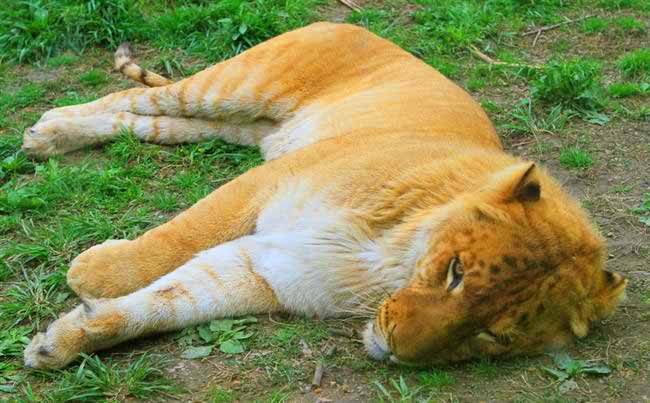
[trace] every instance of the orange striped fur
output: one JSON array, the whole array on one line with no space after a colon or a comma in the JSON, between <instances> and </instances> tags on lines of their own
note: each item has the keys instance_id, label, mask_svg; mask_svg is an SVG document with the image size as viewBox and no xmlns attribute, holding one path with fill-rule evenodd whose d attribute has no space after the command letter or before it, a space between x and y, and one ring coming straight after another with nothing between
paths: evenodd
<instances>
[{"instance_id":1,"label":"orange striped fur","mask_svg":"<svg viewBox=\"0 0 650 403\"><path fill-rule=\"evenodd\" d=\"M284 311L318 317L356 316L369 318L364 340L370 356L402 362L432 363L488 355L536 353L586 335L591 323L612 314L627 284L620 275L604 271L605 243L580 207L542 168L505 153L487 116L468 94L421 61L391 43L355 26L319 23L277 37L184 80L152 88L137 88L109 95L92 103L50 110L25 135L24 150L42 158L110 140L124 126L144 141L172 144L218 137L235 143L259 145L267 162L225 185L167 223L131 240L110 240L86 250L71 263L67 282L86 302L36 335L25 351L26 366L57 369L71 362L79 353L95 351L141 335L172 330L226 316ZM133 65L122 70L128 77L139 78Z\"/></svg>"}]
</instances>

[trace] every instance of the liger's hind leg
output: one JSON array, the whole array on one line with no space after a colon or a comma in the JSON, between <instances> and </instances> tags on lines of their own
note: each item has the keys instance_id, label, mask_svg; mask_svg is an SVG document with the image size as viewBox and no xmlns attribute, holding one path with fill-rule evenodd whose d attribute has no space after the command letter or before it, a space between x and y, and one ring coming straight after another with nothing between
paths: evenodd
<instances>
[{"instance_id":1,"label":"liger's hind leg","mask_svg":"<svg viewBox=\"0 0 650 403\"><path fill-rule=\"evenodd\" d=\"M139 115L127 112L116 113L102 113L88 116L57 118L38 123L29 130L31 136L47 136L56 139L56 154L67 152L87 146L105 143L127 130L143 141L160 144L194 143L214 138L221 138L227 141L244 145L256 145L259 139L275 128L275 124L271 121L262 119L246 124L237 125L227 121L211 120L196 118ZM30 152L28 142L24 146L25 151Z\"/></svg>"},{"instance_id":2,"label":"liger's hind leg","mask_svg":"<svg viewBox=\"0 0 650 403\"><path fill-rule=\"evenodd\" d=\"M62 118L76 118L98 114L126 112L138 115L178 117L213 119L238 123L247 123L261 118L279 122L290 116L300 102L307 89L296 84L310 85L307 83L296 83L294 79L301 78L305 74L294 71L298 66L295 61L279 59L276 48L299 44L297 40L281 41L276 38L235 57L220 63L183 80L166 85L149 88L135 88L111 94L90 103L53 109L45 113L39 122ZM120 66L123 70L134 65L122 63ZM279 71L286 75L278 76ZM294 62L290 66L285 64Z\"/></svg>"},{"instance_id":3,"label":"liger's hind leg","mask_svg":"<svg viewBox=\"0 0 650 403\"><path fill-rule=\"evenodd\" d=\"M234 125L248 125L261 120L274 123L273 128L283 126L306 107L316 105L334 91L339 82L362 79L364 72L363 63L355 62L365 54L372 55L383 43L358 28L345 25L321 23L281 35L252 48L233 58L225 61L181 81L160 87L148 88L135 88L108 95L96 101L85 104L55 109L44 114L39 123L55 119L68 119L123 112L144 116L160 116L190 118L219 121ZM258 139L258 144L269 135L277 131L271 129ZM307 136L316 136L308 131Z\"/></svg>"},{"instance_id":4,"label":"liger's hind leg","mask_svg":"<svg viewBox=\"0 0 650 403\"><path fill-rule=\"evenodd\" d=\"M212 138L219 138L242 145L259 144L263 138L274 132L296 104L288 93L275 97L278 87L259 65L257 73L236 57L177 83L161 87L149 88L135 88L111 94L93 102L50 110L43 115L36 125L26 131L24 145L25 152L41 157L68 152L86 145L106 142L119 133L119 123L150 122L144 125L153 134L138 136L145 141L153 141L168 144L191 142ZM165 120L172 124L167 124L166 136L159 137L155 135L157 122L161 129ZM171 118L184 119L174 122ZM49 144L45 148L43 142Z\"/></svg>"},{"instance_id":5,"label":"liger's hind leg","mask_svg":"<svg viewBox=\"0 0 650 403\"><path fill-rule=\"evenodd\" d=\"M280 307L274 291L264 277L257 273L248 252L236 242L224 244L204 252L181 267L166 275L147 287L120 298L89 301L63 316L49 326L46 332L37 334L25 350L25 365L36 368L59 368L68 364L82 352L90 352L110 347L121 342L144 335L169 331L223 317L279 311Z\"/></svg>"}]
</instances>

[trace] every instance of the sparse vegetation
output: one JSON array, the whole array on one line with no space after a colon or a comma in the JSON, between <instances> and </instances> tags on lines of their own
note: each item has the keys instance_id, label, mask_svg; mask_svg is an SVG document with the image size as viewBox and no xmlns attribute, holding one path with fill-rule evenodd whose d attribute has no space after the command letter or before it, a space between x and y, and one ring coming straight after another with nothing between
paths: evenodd
<instances>
[{"instance_id":1,"label":"sparse vegetation","mask_svg":"<svg viewBox=\"0 0 650 403\"><path fill-rule=\"evenodd\" d=\"M120 0L89 1L81 2L69 0L46 0L37 2L21 2L12 7L0 9L0 60L24 62L53 56L62 50L82 51L90 46L101 46L114 49L123 41L150 41L161 47L180 48L187 52L198 54L211 61L231 56L266 39L306 23L314 18L313 8L318 4L317 0L291 0L287 1L265 0L229 0L216 3L201 3L185 2L177 7L167 8L163 3Z\"/></svg>"},{"instance_id":2,"label":"sparse vegetation","mask_svg":"<svg viewBox=\"0 0 650 403\"><path fill-rule=\"evenodd\" d=\"M43 397L48 401L54 402L71 401L123 401L128 398L143 399L149 399L163 395L170 396L179 390L171 381L165 378L160 368L161 363L155 361L146 354L132 359L127 365L118 365L109 360L105 362L97 356L84 356L78 368L65 371L57 382L52 394Z\"/></svg>"},{"instance_id":3,"label":"sparse vegetation","mask_svg":"<svg viewBox=\"0 0 650 403\"><path fill-rule=\"evenodd\" d=\"M453 385L457 382L456 378L448 372L441 370L434 369L429 371L421 373L420 376L420 384L422 388L429 390L433 390L438 391L447 387Z\"/></svg>"},{"instance_id":4,"label":"sparse vegetation","mask_svg":"<svg viewBox=\"0 0 650 403\"><path fill-rule=\"evenodd\" d=\"M51 58L47 60L47 66L55 68L62 66L72 65L79 60L79 57L71 54L61 54Z\"/></svg>"},{"instance_id":5,"label":"sparse vegetation","mask_svg":"<svg viewBox=\"0 0 650 403\"><path fill-rule=\"evenodd\" d=\"M615 98L622 98L640 95L650 94L650 83L637 84L635 83L613 83L608 88L609 95Z\"/></svg>"},{"instance_id":6,"label":"sparse vegetation","mask_svg":"<svg viewBox=\"0 0 650 403\"><path fill-rule=\"evenodd\" d=\"M618 65L622 72L627 76L637 77L650 74L650 48L643 48L626 54L621 57L618 62Z\"/></svg>"},{"instance_id":7,"label":"sparse vegetation","mask_svg":"<svg viewBox=\"0 0 650 403\"><path fill-rule=\"evenodd\" d=\"M602 69L600 62L589 60L574 59L567 61L552 61L547 64L539 78L532 82L531 93L533 98L551 105L557 105L580 112L597 111L601 110L605 107L604 92L601 85Z\"/></svg>"},{"instance_id":8,"label":"sparse vegetation","mask_svg":"<svg viewBox=\"0 0 650 403\"><path fill-rule=\"evenodd\" d=\"M650 192L643 194L642 199L639 206L632 209L632 212L639 216L639 222L646 226L646 227L650 227Z\"/></svg>"},{"instance_id":9,"label":"sparse vegetation","mask_svg":"<svg viewBox=\"0 0 650 403\"><path fill-rule=\"evenodd\" d=\"M552 108L546 117L540 117L533 109L531 100L527 98L517 103L513 110L508 113L510 119L501 126L509 131L513 134L521 135L532 134L534 135L544 133L559 133L565 126L573 114L571 111L564 111L561 106L557 105Z\"/></svg>"},{"instance_id":10,"label":"sparse vegetation","mask_svg":"<svg viewBox=\"0 0 650 403\"><path fill-rule=\"evenodd\" d=\"M79 79L84 85L93 86L98 86L104 84L109 80L105 73L99 70L90 70L80 75Z\"/></svg>"},{"instance_id":11,"label":"sparse vegetation","mask_svg":"<svg viewBox=\"0 0 650 403\"><path fill-rule=\"evenodd\" d=\"M421 387L413 387L409 386L404 377L400 375L399 380L391 379L389 381L389 388L386 388L382 383L376 382L374 383L376 388L377 388L379 401L384 402L401 402L406 403L415 402L417 396L420 391Z\"/></svg>"},{"instance_id":12,"label":"sparse vegetation","mask_svg":"<svg viewBox=\"0 0 650 403\"><path fill-rule=\"evenodd\" d=\"M609 24L607 20L603 18L598 17L594 17L586 20L582 23L582 30L586 33L599 33L607 31Z\"/></svg>"},{"instance_id":13,"label":"sparse vegetation","mask_svg":"<svg viewBox=\"0 0 650 403\"><path fill-rule=\"evenodd\" d=\"M613 370L608 366L602 363L596 362L590 362L574 359L566 353L555 354L553 360L556 367L542 367L543 370L554 377L559 383L558 388L560 392L565 393L579 387L575 380L579 376L583 374L600 375L609 375Z\"/></svg>"},{"instance_id":14,"label":"sparse vegetation","mask_svg":"<svg viewBox=\"0 0 650 403\"><path fill-rule=\"evenodd\" d=\"M178 79L283 32L319 19L345 21L364 26L395 42L471 91L496 124L506 147L527 158L540 159L580 195L607 239L615 241L607 267L614 271L646 272L650 264L650 198L647 187L650 61L650 2L643 0L412 0L370 1L354 12L334 0L230 0L215 2L188 0L29 0L0 9L0 401L57 401L192 400L222 402L304 400L317 362L325 365L322 387L311 390L320 396L362 401L513 400L545 401L641 399L633 386L643 384L650 374L647 311L650 296L647 284L631 277L626 313L616 315L560 364L549 357L497 361L481 360L423 371L369 360L355 339L332 334L331 329L362 329L358 321L319 321L283 316L257 317L257 323L220 321L142 341L83 358L64 371L44 372L26 370L22 363L22 350L34 331L43 329L54 316L80 302L64 283L69 261L86 248L110 238L133 238L190 206L215 188L262 162L259 150L216 141L171 147L142 144L126 132L111 144L44 161L30 161L20 151L22 132L50 108L92 101L108 93L132 86L109 70L114 48L125 39L134 43L141 64ZM612 370L605 388L587 373L602 364L590 358L607 356ZM588 15L597 16L542 32L533 47L537 28ZM476 57L472 46L498 62L492 65ZM563 390L558 387L566 381L578 382L580 388Z\"/></svg>"},{"instance_id":15,"label":"sparse vegetation","mask_svg":"<svg viewBox=\"0 0 650 403\"><path fill-rule=\"evenodd\" d=\"M645 27L643 23L639 20L633 17L623 16L624 17L619 17L613 20L613 22L621 32L625 33L632 34L640 34L645 31Z\"/></svg>"},{"instance_id":16,"label":"sparse vegetation","mask_svg":"<svg viewBox=\"0 0 650 403\"><path fill-rule=\"evenodd\" d=\"M230 390L224 388L218 387L211 391L212 403L230 403L236 401L236 393Z\"/></svg>"},{"instance_id":17,"label":"sparse vegetation","mask_svg":"<svg viewBox=\"0 0 650 403\"><path fill-rule=\"evenodd\" d=\"M5 112L13 112L20 108L24 108L30 106L39 101L40 101L46 90L41 86L37 84L26 84L13 94L9 94L5 93L0 96L0 111Z\"/></svg>"},{"instance_id":18,"label":"sparse vegetation","mask_svg":"<svg viewBox=\"0 0 650 403\"><path fill-rule=\"evenodd\" d=\"M562 150L560 154L560 160L561 164L568 168L586 168L590 167L593 163L593 159L589 152L585 150L575 147L567 147Z\"/></svg>"},{"instance_id":19,"label":"sparse vegetation","mask_svg":"<svg viewBox=\"0 0 650 403\"><path fill-rule=\"evenodd\" d=\"M212 351L214 347L218 347L221 352L228 354L239 354L245 351L245 341L253 336L253 332L247 331L247 325L258 321L255 317L248 317L239 319L228 319L214 320L206 324L197 326L195 334L191 328L181 338L181 343L189 346L180 356L189 359L194 359L207 357ZM196 342L202 346L195 346Z\"/></svg>"}]
</instances>

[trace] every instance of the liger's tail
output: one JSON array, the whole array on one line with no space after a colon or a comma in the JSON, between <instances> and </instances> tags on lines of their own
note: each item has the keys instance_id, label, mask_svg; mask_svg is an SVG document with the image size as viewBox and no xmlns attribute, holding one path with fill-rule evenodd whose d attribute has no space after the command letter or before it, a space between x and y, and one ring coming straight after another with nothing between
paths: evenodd
<instances>
[{"instance_id":1,"label":"liger's tail","mask_svg":"<svg viewBox=\"0 0 650 403\"><path fill-rule=\"evenodd\" d=\"M119 46L114 55L114 68L129 78L150 87L166 86L174 82L160 75L142 68L133 61L133 57L130 45L128 43L124 43Z\"/></svg>"}]
</instances>

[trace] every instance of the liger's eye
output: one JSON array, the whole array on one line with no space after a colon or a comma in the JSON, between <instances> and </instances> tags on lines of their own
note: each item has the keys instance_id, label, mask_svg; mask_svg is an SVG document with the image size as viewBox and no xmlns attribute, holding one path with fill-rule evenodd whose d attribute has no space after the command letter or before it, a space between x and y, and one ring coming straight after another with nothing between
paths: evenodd
<instances>
[{"instance_id":1,"label":"liger's eye","mask_svg":"<svg viewBox=\"0 0 650 403\"><path fill-rule=\"evenodd\" d=\"M448 266L447 281L447 290L451 291L457 288L462 285L463 279L463 267L462 262L458 256L455 256L450 262Z\"/></svg>"}]
</instances>

